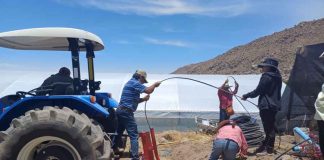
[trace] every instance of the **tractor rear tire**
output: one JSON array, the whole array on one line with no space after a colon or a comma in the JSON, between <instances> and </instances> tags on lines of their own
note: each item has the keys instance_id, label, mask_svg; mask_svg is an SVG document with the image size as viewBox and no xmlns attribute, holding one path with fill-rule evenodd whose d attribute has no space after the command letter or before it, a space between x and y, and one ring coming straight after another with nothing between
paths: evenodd
<instances>
[{"instance_id":1,"label":"tractor rear tire","mask_svg":"<svg viewBox=\"0 0 324 160\"><path fill-rule=\"evenodd\" d=\"M91 121L86 115L77 113L66 107L61 108L55 107L45 107L41 110L37 109L26 112L23 116L13 119L8 130L0 132L0 160L11 160L15 159L24 160L45 160L49 159L68 160L105 160L112 159L111 141L102 130L100 126Z\"/></svg>"}]
</instances>

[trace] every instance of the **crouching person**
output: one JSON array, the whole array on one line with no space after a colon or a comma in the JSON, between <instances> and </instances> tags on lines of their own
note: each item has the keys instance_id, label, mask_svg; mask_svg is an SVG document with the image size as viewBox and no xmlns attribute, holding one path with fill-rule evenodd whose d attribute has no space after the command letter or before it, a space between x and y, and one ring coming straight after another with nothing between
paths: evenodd
<instances>
[{"instance_id":1,"label":"crouching person","mask_svg":"<svg viewBox=\"0 0 324 160\"><path fill-rule=\"evenodd\" d=\"M212 152L210 156L209 160L217 160L220 156L221 155L224 160L235 160L237 153L241 158L246 157L247 153L248 146L246 140L240 127L236 125L236 123L232 121L228 120L223 120L225 121L220 122L217 128L216 129L216 135L213 144Z\"/></svg>"}]
</instances>

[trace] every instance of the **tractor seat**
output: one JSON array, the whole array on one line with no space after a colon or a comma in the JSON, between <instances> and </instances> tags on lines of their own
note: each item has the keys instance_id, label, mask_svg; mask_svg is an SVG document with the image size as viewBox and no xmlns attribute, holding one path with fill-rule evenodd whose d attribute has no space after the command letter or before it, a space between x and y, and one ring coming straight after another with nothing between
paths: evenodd
<instances>
[{"instance_id":1,"label":"tractor seat","mask_svg":"<svg viewBox=\"0 0 324 160\"><path fill-rule=\"evenodd\" d=\"M37 95L70 95L74 93L73 84L74 83L64 82L57 82L47 86L43 86L38 89L37 90Z\"/></svg>"},{"instance_id":2,"label":"tractor seat","mask_svg":"<svg viewBox=\"0 0 324 160\"><path fill-rule=\"evenodd\" d=\"M72 83L62 82L58 82L51 85L53 86L52 90L53 89L49 94L50 95L66 95L73 94L73 85Z\"/></svg>"}]
</instances>

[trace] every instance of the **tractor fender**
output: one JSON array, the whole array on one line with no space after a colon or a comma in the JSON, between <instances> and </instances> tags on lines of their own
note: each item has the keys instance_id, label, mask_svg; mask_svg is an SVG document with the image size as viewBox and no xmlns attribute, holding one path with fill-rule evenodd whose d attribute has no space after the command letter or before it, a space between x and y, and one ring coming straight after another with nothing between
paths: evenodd
<instances>
[{"instance_id":1,"label":"tractor fender","mask_svg":"<svg viewBox=\"0 0 324 160\"><path fill-rule=\"evenodd\" d=\"M10 106L5 108L4 112L0 115L0 130L4 130L8 128L10 123L13 119L23 115L30 110L41 108L48 106L67 107L71 109L75 109L85 114L90 118L96 119L99 117L106 119L109 115L109 112L99 104L95 102L90 102L90 95L57 95L53 96L41 96L27 97L20 100L16 102Z\"/></svg>"},{"instance_id":2,"label":"tractor fender","mask_svg":"<svg viewBox=\"0 0 324 160\"><path fill-rule=\"evenodd\" d=\"M96 102L100 104L102 106L108 108L117 108L118 106L118 102L112 98L111 99L111 94L109 93L104 92L100 92L95 94L96 96Z\"/></svg>"},{"instance_id":3,"label":"tractor fender","mask_svg":"<svg viewBox=\"0 0 324 160\"><path fill-rule=\"evenodd\" d=\"M5 108L4 104L0 101L0 115L1 115Z\"/></svg>"}]
</instances>

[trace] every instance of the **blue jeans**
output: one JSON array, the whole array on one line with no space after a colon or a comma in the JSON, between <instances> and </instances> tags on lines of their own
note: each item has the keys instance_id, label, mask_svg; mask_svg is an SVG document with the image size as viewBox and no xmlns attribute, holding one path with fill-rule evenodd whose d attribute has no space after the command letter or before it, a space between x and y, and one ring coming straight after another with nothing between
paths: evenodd
<instances>
[{"instance_id":1,"label":"blue jeans","mask_svg":"<svg viewBox=\"0 0 324 160\"><path fill-rule=\"evenodd\" d=\"M136 122L134 117L134 113L129 112L122 110L118 110L117 108L116 114L118 118L118 122L117 133L116 141L117 143L121 141L121 136L125 130L125 128L127 132L129 137L130 137L130 142L131 146L130 150L132 159L136 160L139 159L138 148L139 148L138 141L138 131Z\"/></svg>"},{"instance_id":2,"label":"blue jeans","mask_svg":"<svg viewBox=\"0 0 324 160\"><path fill-rule=\"evenodd\" d=\"M231 117L229 116L228 116L225 109L220 109L220 115L219 122L224 121L222 120L227 120Z\"/></svg>"},{"instance_id":3,"label":"blue jeans","mask_svg":"<svg viewBox=\"0 0 324 160\"><path fill-rule=\"evenodd\" d=\"M237 143L233 141L226 139L216 139L215 141L214 139L213 145L212 152L210 156L209 160L216 160L218 159L221 154L223 159L224 160L234 160L239 150L239 147Z\"/></svg>"}]
</instances>

